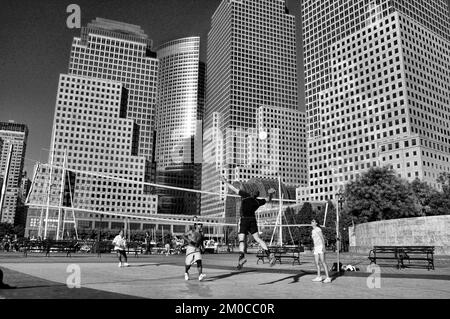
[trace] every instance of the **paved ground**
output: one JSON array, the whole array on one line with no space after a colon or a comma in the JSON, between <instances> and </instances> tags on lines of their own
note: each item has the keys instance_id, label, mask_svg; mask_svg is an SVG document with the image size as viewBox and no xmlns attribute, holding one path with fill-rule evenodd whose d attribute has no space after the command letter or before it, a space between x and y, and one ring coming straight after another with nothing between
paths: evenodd
<instances>
[{"instance_id":1,"label":"paved ground","mask_svg":"<svg viewBox=\"0 0 450 319\"><path fill-rule=\"evenodd\" d=\"M367 256L346 253L341 255L341 263L355 265L361 269L357 272L346 272L343 276L334 277L332 284L316 283L311 281L315 276L315 269L312 255L306 253L301 255L301 265L292 265L288 263L271 267L266 263L257 265L255 255L247 255L248 261L244 270L238 272L234 268L238 254L204 254L204 272L208 275L202 283L197 280L197 272L194 266L191 271L191 280L184 281L184 257L159 255L129 257L130 268L119 268L115 255L102 255L101 259L93 255L75 255L69 259L61 255L48 257L38 254L25 258L19 253L1 253L0 258L0 269L4 274L4 282L16 289L0 289L0 299L20 299L24 298L39 299L104 299L141 298L186 300L191 299L336 299L383 299L402 298L427 299L431 298L450 299L450 258L437 256L435 260L435 270L427 270L423 268L408 268L399 270L391 265L381 266L379 288L368 288L377 282L374 278L375 274L367 271ZM67 270L69 265L79 266L81 283L81 288L68 288L67 281L72 272ZM335 260L334 254L327 254L329 267Z\"/></svg>"}]
</instances>

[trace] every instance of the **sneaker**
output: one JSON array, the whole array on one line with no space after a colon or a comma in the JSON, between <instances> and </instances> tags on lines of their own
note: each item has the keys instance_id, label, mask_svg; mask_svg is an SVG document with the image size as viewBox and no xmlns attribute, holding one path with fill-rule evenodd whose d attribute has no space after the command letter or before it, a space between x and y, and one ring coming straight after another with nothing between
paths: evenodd
<instances>
[{"instance_id":1,"label":"sneaker","mask_svg":"<svg viewBox=\"0 0 450 319\"><path fill-rule=\"evenodd\" d=\"M189 275L190 274L186 273L184 275L185 280L188 281L189 279Z\"/></svg>"},{"instance_id":2,"label":"sneaker","mask_svg":"<svg viewBox=\"0 0 450 319\"><path fill-rule=\"evenodd\" d=\"M241 259L240 259L238 263L237 270L241 270L243 266L247 261L247 259L245 258Z\"/></svg>"},{"instance_id":3,"label":"sneaker","mask_svg":"<svg viewBox=\"0 0 450 319\"><path fill-rule=\"evenodd\" d=\"M316 282L322 282L322 280L323 280L321 276L319 276L315 278L311 281Z\"/></svg>"},{"instance_id":4,"label":"sneaker","mask_svg":"<svg viewBox=\"0 0 450 319\"><path fill-rule=\"evenodd\" d=\"M129 267L129 264L128 263L124 263L123 267Z\"/></svg>"},{"instance_id":5,"label":"sneaker","mask_svg":"<svg viewBox=\"0 0 450 319\"><path fill-rule=\"evenodd\" d=\"M270 253L269 258L269 262L270 266L274 266L276 262L276 259L274 253Z\"/></svg>"},{"instance_id":6,"label":"sneaker","mask_svg":"<svg viewBox=\"0 0 450 319\"><path fill-rule=\"evenodd\" d=\"M331 283L332 282L331 278L327 277L323 282L324 283Z\"/></svg>"},{"instance_id":7,"label":"sneaker","mask_svg":"<svg viewBox=\"0 0 450 319\"><path fill-rule=\"evenodd\" d=\"M201 274L199 277L199 281L201 281L207 276L205 274Z\"/></svg>"},{"instance_id":8,"label":"sneaker","mask_svg":"<svg viewBox=\"0 0 450 319\"><path fill-rule=\"evenodd\" d=\"M122 267L122 263L120 261L118 265L119 268Z\"/></svg>"}]
</instances>

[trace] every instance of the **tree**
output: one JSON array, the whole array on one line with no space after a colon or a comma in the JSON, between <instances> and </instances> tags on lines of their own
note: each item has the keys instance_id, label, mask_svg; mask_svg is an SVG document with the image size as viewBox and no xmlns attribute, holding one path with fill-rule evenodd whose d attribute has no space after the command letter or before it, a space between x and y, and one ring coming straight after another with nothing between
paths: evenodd
<instances>
[{"instance_id":1,"label":"tree","mask_svg":"<svg viewBox=\"0 0 450 319\"><path fill-rule=\"evenodd\" d=\"M22 225L15 225L13 229L13 233L17 235L20 238L24 237L25 233L25 227Z\"/></svg>"},{"instance_id":2,"label":"tree","mask_svg":"<svg viewBox=\"0 0 450 319\"><path fill-rule=\"evenodd\" d=\"M359 180L350 182L346 186L344 195L346 200L348 212L355 217L355 222L364 222L409 217L420 216L420 209L416 204L416 200L412 188L409 183L396 176L392 169L385 167L381 168L377 167L373 167L363 174Z\"/></svg>"},{"instance_id":3,"label":"tree","mask_svg":"<svg viewBox=\"0 0 450 319\"><path fill-rule=\"evenodd\" d=\"M442 192L435 192L431 197L429 201L429 204L430 210L427 215L446 215L450 214L450 194L446 194Z\"/></svg>"},{"instance_id":4,"label":"tree","mask_svg":"<svg viewBox=\"0 0 450 319\"><path fill-rule=\"evenodd\" d=\"M0 238L2 238L6 235L14 235L14 228L12 224L8 223L0 223Z\"/></svg>"},{"instance_id":5,"label":"tree","mask_svg":"<svg viewBox=\"0 0 450 319\"><path fill-rule=\"evenodd\" d=\"M426 183L421 181L417 178L412 182L410 184L411 188L415 198L417 202L418 208L421 216L431 215L433 214L431 211L432 209L430 205L431 201L438 192Z\"/></svg>"},{"instance_id":6,"label":"tree","mask_svg":"<svg viewBox=\"0 0 450 319\"><path fill-rule=\"evenodd\" d=\"M298 227L290 227L288 228L284 227L283 230L283 243L295 244L299 244L300 238L299 231ZM286 223L290 225L299 223L296 217L297 213L296 212L293 208L289 207L285 210L284 214L285 220L283 220L283 224L284 224Z\"/></svg>"},{"instance_id":7,"label":"tree","mask_svg":"<svg viewBox=\"0 0 450 319\"><path fill-rule=\"evenodd\" d=\"M446 172L442 172L438 177L437 182L441 185L444 195L448 196L446 197L450 196L450 173Z\"/></svg>"},{"instance_id":8,"label":"tree","mask_svg":"<svg viewBox=\"0 0 450 319\"><path fill-rule=\"evenodd\" d=\"M313 209L312 205L308 202L305 202L302 207L298 212L296 215L296 222L299 224L310 224L312 219L316 218L316 214ZM310 245L311 243L311 229L308 227L301 227L296 229L296 233L299 239L300 243L304 244L305 245Z\"/></svg>"}]
</instances>

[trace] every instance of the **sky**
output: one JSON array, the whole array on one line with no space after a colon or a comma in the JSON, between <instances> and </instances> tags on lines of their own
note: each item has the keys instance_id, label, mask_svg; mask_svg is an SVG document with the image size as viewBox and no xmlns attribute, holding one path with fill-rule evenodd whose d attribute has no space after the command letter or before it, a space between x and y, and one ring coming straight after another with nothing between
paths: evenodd
<instances>
[{"instance_id":1,"label":"sky","mask_svg":"<svg viewBox=\"0 0 450 319\"><path fill-rule=\"evenodd\" d=\"M48 158L59 75L67 73L72 39L80 35L80 29L68 29L66 21L70 14L65 11L70 4L79 4L81 11L81 25L84 26L97 17L105 18L139 25L152 40L154 49L159 45L167 41L188 36L201 36L201 60L206 62L206 48L207 34L210 29L211 17L222 0L2 0L0 12L0 121L13 121L27 125L29 130L26 153L25 167L28 177L32 177L35 161L46 162ZM301 41L300 0L288 0L287 4L291 14L297 17L297 33L300 109L303 102L303 75Z\"/></svg>"}]
</instances>

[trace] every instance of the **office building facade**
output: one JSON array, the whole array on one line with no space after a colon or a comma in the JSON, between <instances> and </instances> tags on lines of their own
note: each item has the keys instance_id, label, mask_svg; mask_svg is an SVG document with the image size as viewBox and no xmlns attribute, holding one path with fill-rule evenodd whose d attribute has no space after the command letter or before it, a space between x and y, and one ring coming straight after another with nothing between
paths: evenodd
<instances>
[{"instance_id":1,"label":"office building facade","mask_svg":"<svg viewBox=\"0 0 450 319\"><path fill-rule=\"evenodd\" d=\"M278 154L290 153L289 146L278 143L266 143L265 154L261 154L263 150L257 146L265 143L264 137L272 138L277 135L277 131L269 132L259 132L257 119L270 118L271 110L289 109L293 112L298 109L296 39L295 34L295 17L289 14L284 1L280 0L223 0L212 17L211 29L208 35L207 54L207 90L204 127L204 159L202 171L202 188L222 195L202 195L202 214L223 214L225 209L225 185L218 180L221 174L232 180L246 181L256 176L263 178L273 178L280 175L281 158L270 158L271 151L277 152L275 145L279 145ZM293 171L284 173L297 177L289 179L297 182L305 170L300 163L297 167L290 167ZM259 159L267 162L262 166L258 164ZM275 165L268 169L267 160ZM268 110L261 116L257 116L261 110ZM298 138L302 138L300 129Z\"/></svg>"},{"instance_id":2,"label":"office building facade","mask_svg":"<svg viewBox=\"0 0 450 319\"><path fill-rule=\"evenodd\" d=\"M202 124L205 95L205 64L199 61L200 51L200 37L190 37L170 41L161 45L157 50L157 57L159 61L159 69L158 94L156 106L156 131L155 152L156 174L155 183L161 185L200 190L201 180L201 162ZM156 188L155 192L158 196L158 213L175 214L186 214L191 215L200 213L200 194L169 189Z\"/></svg>"},{"instance_id":3,"label":"office building facade","mask_svg":"<svg viewBox=\"0 0 450 319\"><path fill-rule=\"evenodd\" d=\"M26 125L12 122L0 122L0 174L2 182L0 185L0 191L3 191L0 200L0 205L1 217L0 222L4 222L14 224L18 206L20 203L20 193L23 169L24 165L28 134L28 129ZM11 149L12 150L11 157L10 154Z\"/></svg>"},{"instance_id":4,"label":"office building facade","mask_svg":"<svg viewBox=\"0 0 450 319\"><path fill-rule=\"evenodd\" d=\"M78 209L77 218L86 219L78 228L88 228L104 214L113 213L117 214L140 215L157 214L157 196L151 194L150 186L143 184L151 181L152 169L154 118L154 107L156 102L158 61L155 53L151 51L152 42L138 26L98 18L82 29L80 37L74 37L70 58L68 75L60 75L55 111L49 159L49 163L57 167L54 171L47 167L41 167L29 201L61 205L59 186L54 186L61 184L62 166L75 170L74 191L70 204ZM35 231L42 228L42 208L29 211L27 225ZM56 210L52 210L49 218L52 222L47 224L48 236L54 236ZM123 225L123 217L108 216L108 218L117 219L117 223ZM96 175L84 174L88 170ZM113 175L116 179L106 178Z\"/></svg>"},{"instance_id":5,"label":"office building facade","mask_svg":"<svg viewBox=\"0 0 450 319\"><path fill-rule=\"evenodd\" d=\"M439 189L436 180L440 172L450 172L450 89L450 35L448 3L444 0L424 1L381 0L377 1L306 1L302 2L305 76L305 97L308 125L309 186L298 190L298 199L302 201L324 201L335 198L335 194L347 183L355 180L370 167L387 165L392 167L400 177L411 181L418 178Z\"/></svg>"}]
</instances>

